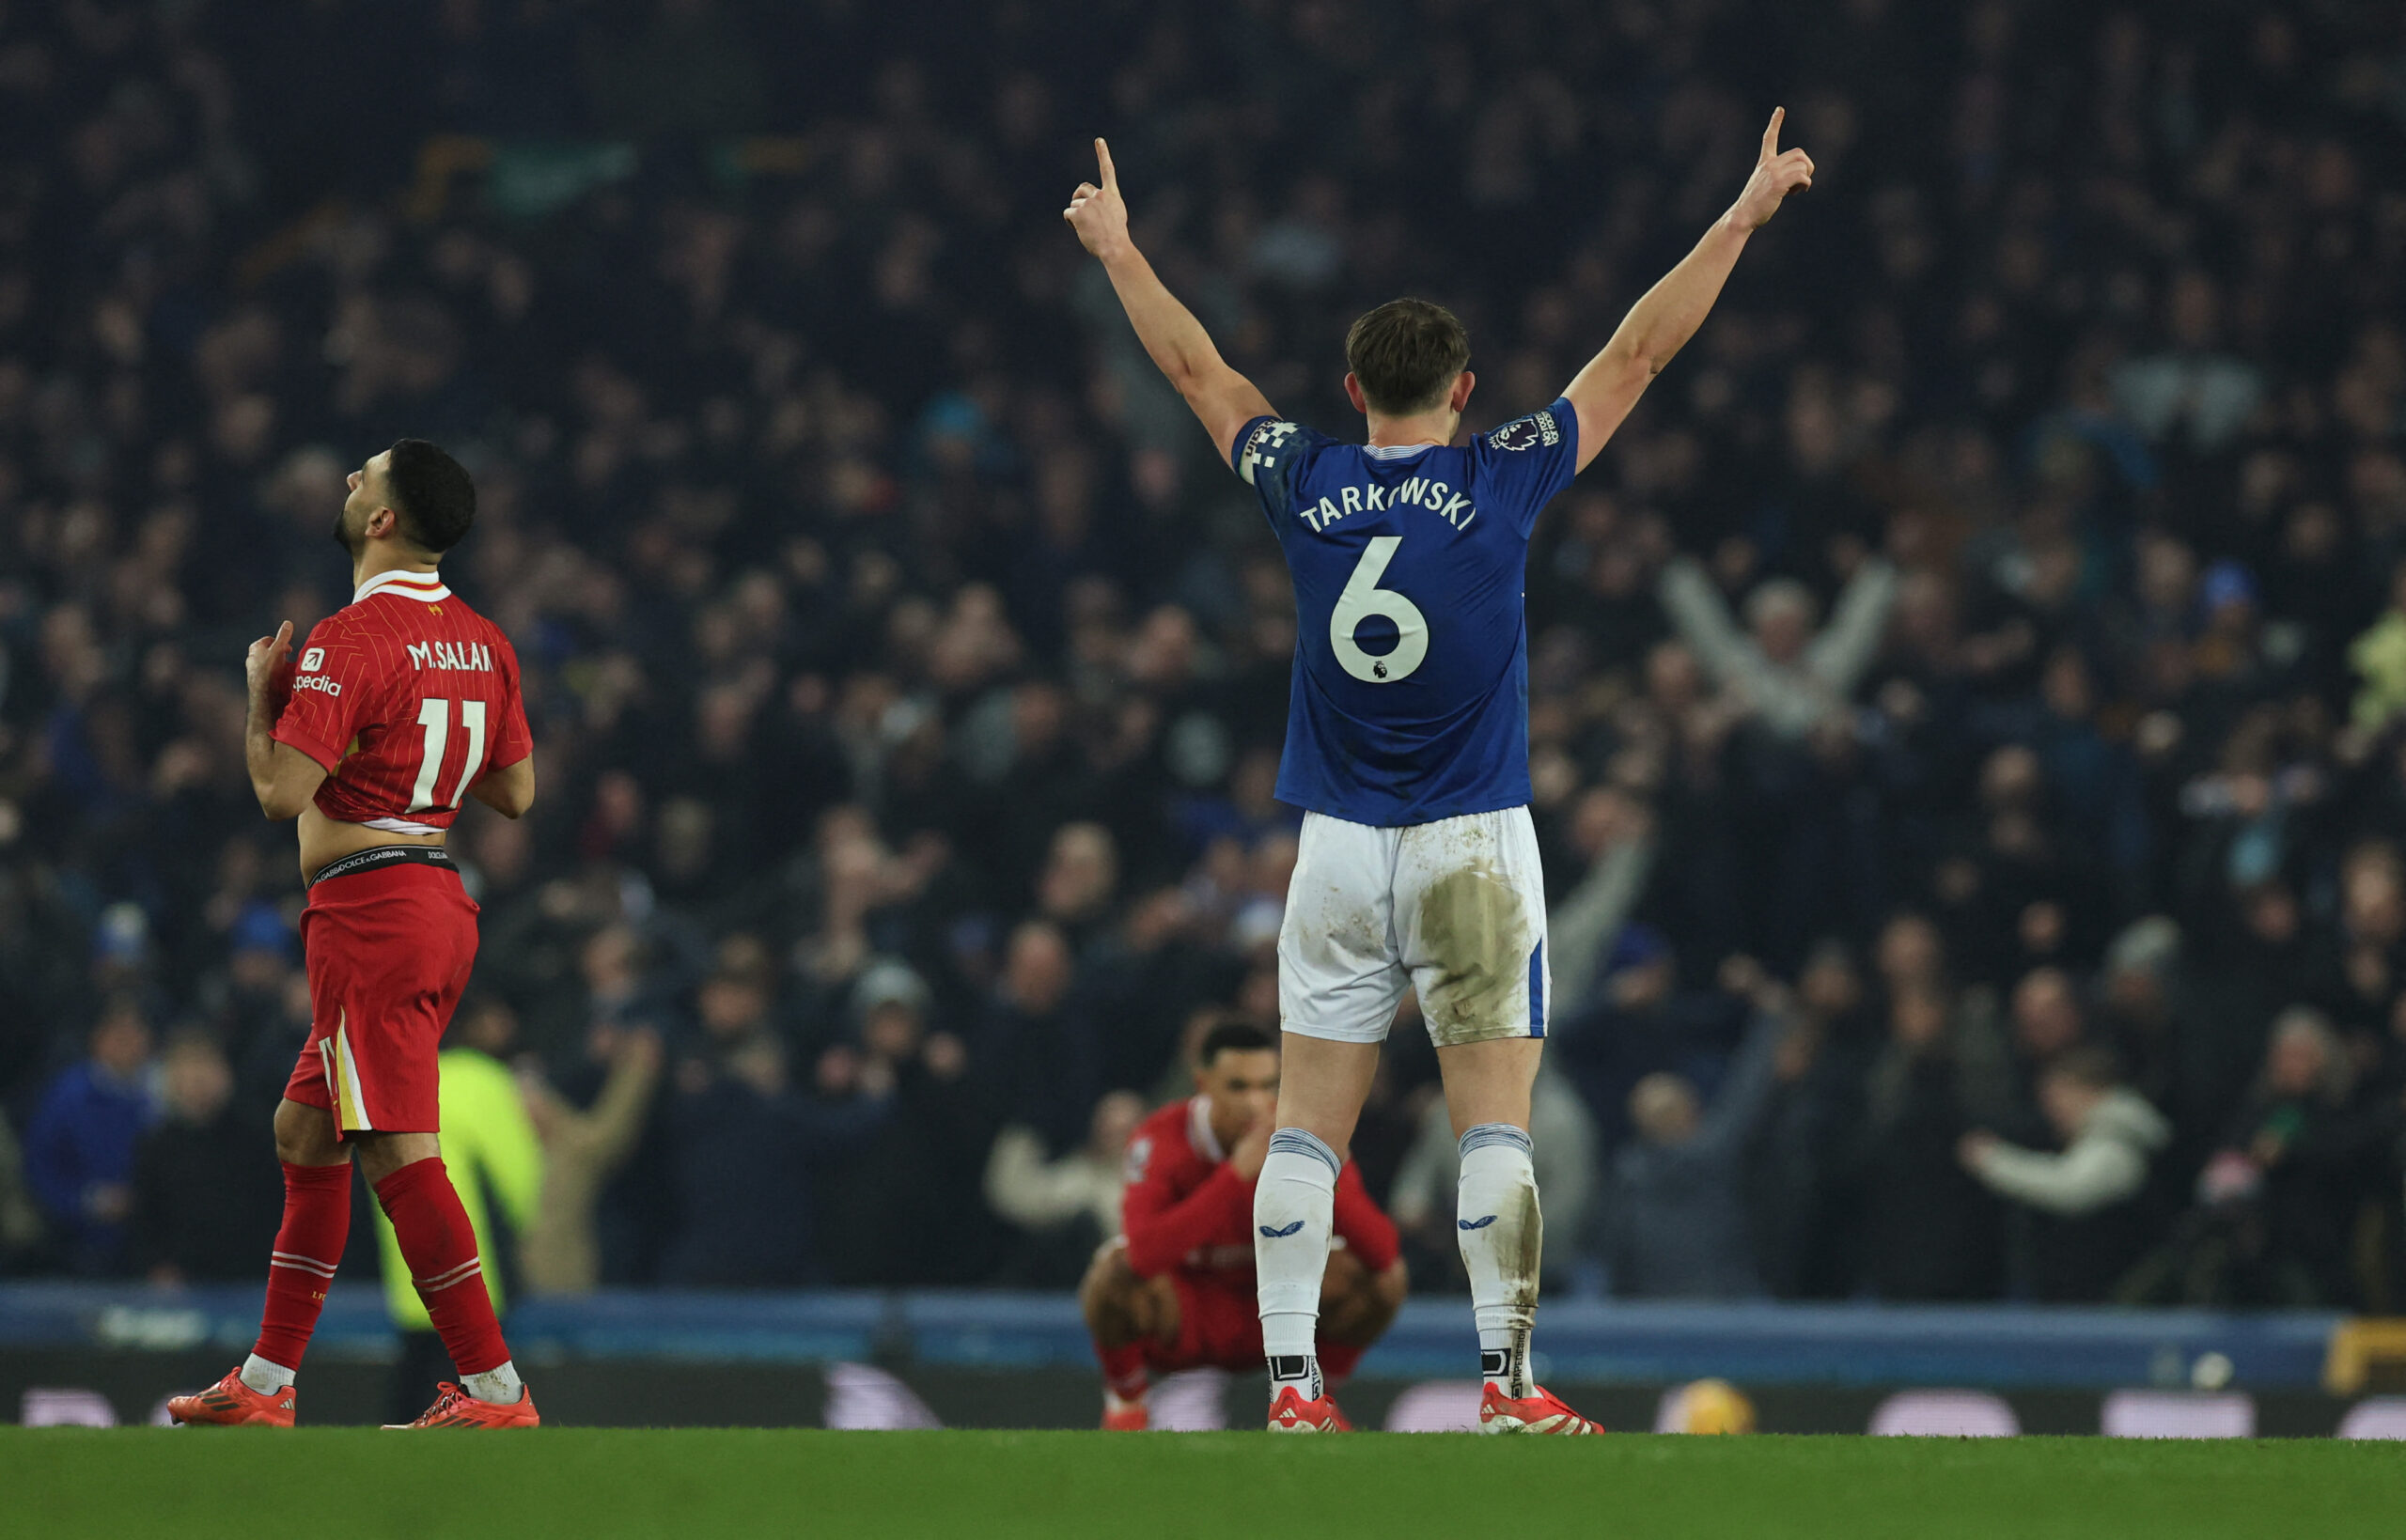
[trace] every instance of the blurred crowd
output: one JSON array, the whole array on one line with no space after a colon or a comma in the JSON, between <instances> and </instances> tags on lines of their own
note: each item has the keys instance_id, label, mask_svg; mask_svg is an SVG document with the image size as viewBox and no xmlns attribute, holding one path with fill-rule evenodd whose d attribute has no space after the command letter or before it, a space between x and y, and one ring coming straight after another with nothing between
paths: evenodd
<instances>
[{"instance_id":1,"label":"blurred crowd","mask_svg":"<svg viewBox=\"0 0 2406 1540\"><path fill-rule=\"evenodd\" d=\"M1144 248L1282 412L1341 432L1344 324L1398 292L1444 300L1472 329L1477 428L1547 401L1737 189L1773 101L1820 166L1815 188L1756 241L1712 320L1539 530L1529 570L1531 761L1553 901L1555 1023L1535 1121L1556 1282L1626 1296L2086 1299L2399 1309L2406 1284L2406 346L2405 37L2384 7L1641 0L933 8L906 36L853 2L66 0L0 12L0 1270L251 1280L273 1228L277 1181L265 1123L305 1030L291 834L259 819L241 766L242 649L284 618L305 629L348 599L330 529L349 468L404 432L445 442L478 474L480 521L445 575L517 641L543 789L523 824L469 810L453 843L485 919L482 958L456 1046L514 1071L545 1165L512 1267L526 1285L1070 1283L1113 1220L1119 1145L1224 1013L1275 1019L1275 941L1298 816L1271 798L1295 624L1278 552L1057 219L1108 132ZM1452 1276L1450 1138L1408 1005L1355 1151L1409 1233L1420 1288Z\"/></svg>"}]
</instances>

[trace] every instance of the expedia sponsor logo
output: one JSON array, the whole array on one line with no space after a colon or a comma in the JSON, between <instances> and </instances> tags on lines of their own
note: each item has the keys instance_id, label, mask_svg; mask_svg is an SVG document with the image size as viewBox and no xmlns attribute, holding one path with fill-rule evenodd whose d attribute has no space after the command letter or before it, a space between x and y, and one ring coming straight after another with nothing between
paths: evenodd
<instances>
[{"instance_id":1,"label":"expedia sponsor logo","mask_svg":"<svg viewBox=\"0 0 2406 1540\"><path fill-rule=\"evenodd\" d=\"M342 684L322 676L305 675L295 678L293 685L294 690L308 690L320 692L333 696L339 696L342 692Z\"/></svg>"}]
</instances>

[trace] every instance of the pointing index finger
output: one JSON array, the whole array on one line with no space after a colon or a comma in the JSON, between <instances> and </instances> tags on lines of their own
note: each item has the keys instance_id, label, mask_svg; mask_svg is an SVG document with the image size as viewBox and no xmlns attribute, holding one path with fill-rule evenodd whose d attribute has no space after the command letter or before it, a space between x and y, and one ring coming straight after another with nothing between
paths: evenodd
<instances>
[{"instance_id":1,"label":"pointing index finger","mask_svg":"<svg viewBox=\"0 0 2406 1540\"><path fill-rule=\"evenodd\" d=\"M1094 141L1104 187L1116 189L1117 185L1116 171L1107 144L1102 138L1099 137Z\"/></svg>"},{"instance_id":2,"label":"pointing index finger","mask_svg":"<svg viewBox=\"0 0 2406 1540\"><path fill-rule=\"evenodd\" d=\"M1777 155L1777 138L1784 117L1784 106L1774 107L1761 142L1761 160L1768 162Z\"/></svg>"}]
</instances>

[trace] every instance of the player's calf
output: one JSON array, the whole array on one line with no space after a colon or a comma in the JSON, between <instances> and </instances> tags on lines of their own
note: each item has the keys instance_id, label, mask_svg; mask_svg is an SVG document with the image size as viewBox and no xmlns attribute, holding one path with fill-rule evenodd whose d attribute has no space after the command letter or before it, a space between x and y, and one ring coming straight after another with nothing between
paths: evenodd
<instances>
[{"instance_id":1,"label":"player's calf","mask_svg":"<svg viewBox=\"0 0 2406 1540\"><path fill-rule=\"evenodd\" d=\"M373 1181L374 1190L390 1221L417 1291L461 1377L466 1395L497 1408L523 1404L530 1418L533 1407L508 1351L484 1284L477 1238L440 1155L404 1162ZM387 1141L424 1136L382 1135L370 1148L383 1147ZM410 1425L464 1425L456 1408L447 1423Z\"/></svg>"}]
</instances>

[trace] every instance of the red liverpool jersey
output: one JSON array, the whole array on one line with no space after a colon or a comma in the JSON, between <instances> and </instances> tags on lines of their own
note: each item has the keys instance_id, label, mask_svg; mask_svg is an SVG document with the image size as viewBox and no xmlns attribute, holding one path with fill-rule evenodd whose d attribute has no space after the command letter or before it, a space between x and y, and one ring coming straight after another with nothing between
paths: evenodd
<instances>
[{"instance_id":1,"label":"red liverpool jersey","mask_svg":"<svg viewBox=\"0 0 2406 1540\"><path fill-rule=\"evenodd\" d=\"M296 662L291 697L273 736L315 759L329 771L314 801L327 818L406 832L448 828L471 785L490 768L507 768L532 751L514 652L499 630L453 595L436 574L388 570L361 584L352 603L314 627Z\"/></svg>"},{"instance_id":2,"label":"red liverpool jersey","mask_svg":"<svg viewBox=\"0 0 2406 1540\"><path fill-rule=\"evenodd\" d=\"M1254 1268L1252 1209L1254 1184L1239 1176L1211 1129L1206 1099L1200 1095L1159 1109L1132 1135L1127 1153L1123 1208L1128 1261L1137 1274L1148 1277L1174 1270L1227 1275L1251 1273ZM1354 1164L1349 1160L1340 1171L1335 1192L1334 1233L1374 1273L1389 1266L1399 1252L1397 1230L1366 1191Z\"/></svg>"}]
</instances>

